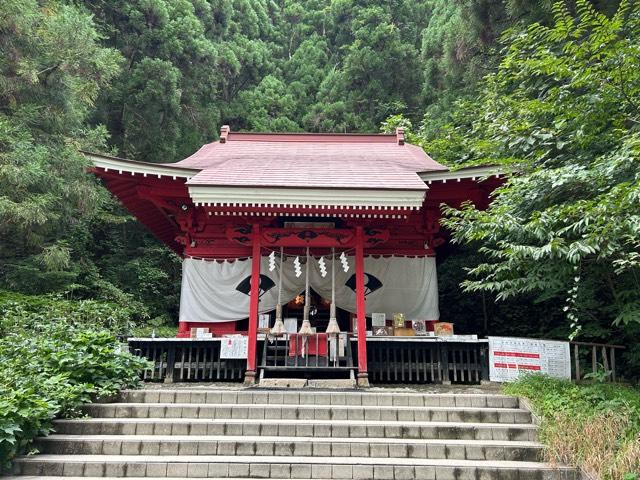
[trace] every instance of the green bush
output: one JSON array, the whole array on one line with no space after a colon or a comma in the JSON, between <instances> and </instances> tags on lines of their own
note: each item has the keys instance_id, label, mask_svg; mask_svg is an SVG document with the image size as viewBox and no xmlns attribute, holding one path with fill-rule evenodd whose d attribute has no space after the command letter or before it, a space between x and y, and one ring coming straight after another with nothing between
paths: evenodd
<instances>
[{"instance_id":1,"label":"green bush","mask_svg":"<svg viewBox=\"0 0 640 480\"><path fill-rule=\"evenodd\" d=\"M6 294L0 298L0 467L5 466L16 454L28 451L30 443L36 436L49 433L54 417L67 417L77 415L79 406L93 398L112 394L123 388L136 386L139 382L139 373L146 365L146 361L128 353L110 330L118 331L131 322L131 315L126 312L98 302L71 302L48 297L12 297L9 301Z\"/></svg>"},{"instance_id":2,"label":"green bush","mask_svg":"<svg viewBox=\"0 0 640 480\"><path fill-rule=\"evenodd\" d=\"M39 329L41 325L56 323L87 326L88 325L108 330L117 335L127 335L140 323L147 320L146 312L139 311L139 306L136 302L122 303L115 303L92 300L68 300L59 295L26 295L4 291L0 291L0 335L5 335L17 328Z\"/></svg>"},{"instance_id":3,"label":"green bush","mask_svg":"<svg viewBox=\"0 0 640 480\"><path fill-rule=\"evenodd\" d=\"M163 315L152 319L139 326L134 328L131 332L131 337L151 337L154 333L156 337L174 337L177 335L178 329L173 320L167 315Z\"/></svg>"},{"instance_id":4,"label":"green bush","mask_svg":"<svg viewBox=\"0 0 640 480\"><path fill-rule=\"evenodd\" d=\"M523 376L517 381L503 386L504 393L528 398L534 410L542 419L540 437L546 447L545 453L549 461L563 463L579 467L592 478L612 480L637 478L640 473L640 391L636 388L599 382L588 384L577 384L537 374Z\"/></svg>"}]
</instances>

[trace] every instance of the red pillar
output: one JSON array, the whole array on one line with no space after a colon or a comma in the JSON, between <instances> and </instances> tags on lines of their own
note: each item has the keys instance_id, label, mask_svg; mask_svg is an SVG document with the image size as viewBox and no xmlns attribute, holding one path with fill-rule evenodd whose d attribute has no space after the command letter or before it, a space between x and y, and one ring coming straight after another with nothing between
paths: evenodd
<instances>
[{"instance_id":1,"label":"red pillar","mask_svg":"<svg viewBox=\"0 0 640 480\"><path fill-rule=\"evenodd\" d=\"M252 265L249 314L248 325L248 346L247 369L245 376L245 383L255 383L256 378L257 334L258 321L260 268L261 259L260 238L259 224L254 224L252 230L253 243L252 246Z\"/></svg>"},{"instance_id":2,"label":"red pillar","mask_svg":"<svg viewBox=\"0 0 640 480\"><path fill-rule=\"evenodd\" d=\"M356 229L355 263L356 277L356 305L358 338L358 385L363 386L369 386L367 363L366 334L366 319L364 273L364 243L363 228L359 225Z\"/></svg>"}]
</instances>

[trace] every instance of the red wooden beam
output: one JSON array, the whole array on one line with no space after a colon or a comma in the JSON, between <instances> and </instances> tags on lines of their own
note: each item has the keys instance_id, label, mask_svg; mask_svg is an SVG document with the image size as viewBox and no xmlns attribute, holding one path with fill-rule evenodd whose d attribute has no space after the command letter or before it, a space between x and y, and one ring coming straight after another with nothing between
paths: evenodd
<instances>
[{"instance_id":1,"label":"red wooden beam","mask_svg":"<svg viewBox=\"0 0 640 480\"><path fill-rule=\"evenodd\" d=\"M334 247L343 249L355 246L355 234L353 229L337 228L272 228L266 227L261 230L260 241L266 247L280 247L329 248ZM391 236L387 229L368 227L359 227L362 231L362 244L368 247L376 246L386 243ZM250 234L251 228L247 225L226 228L226 236L229 241L243 245L250 245L256 238Z\"/></svg>"}]
</instances>

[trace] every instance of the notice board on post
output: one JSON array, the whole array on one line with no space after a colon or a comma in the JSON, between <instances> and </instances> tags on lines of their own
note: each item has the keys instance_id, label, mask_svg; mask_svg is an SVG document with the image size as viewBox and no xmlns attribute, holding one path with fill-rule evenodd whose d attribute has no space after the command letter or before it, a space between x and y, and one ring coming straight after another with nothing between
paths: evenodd
<instances>
[{"instance_id":1,"label":"notice board on post","mask_svg":"<svg viewBox=\"0 0 640 480\"><path fill-rule=\"evenodd\" d=\"M507 337L488 337L489 343L489 365L490 381L497 382L506 382L514 380L523 372L532 372L543 373L556 378L571 379L571 368L569 342Z\"/></svg>"},{"instance_id":2,"label":"notice board on post","mask_svg":"<svg viewBox=\"0 0 640 480\"><path fill-rule=\"evenodd\" d=\"M222 337L221 342L220 359L246 359L248 356L248 337L241 335L233 335L235 336Z\"/></svg>"}]
</instances>

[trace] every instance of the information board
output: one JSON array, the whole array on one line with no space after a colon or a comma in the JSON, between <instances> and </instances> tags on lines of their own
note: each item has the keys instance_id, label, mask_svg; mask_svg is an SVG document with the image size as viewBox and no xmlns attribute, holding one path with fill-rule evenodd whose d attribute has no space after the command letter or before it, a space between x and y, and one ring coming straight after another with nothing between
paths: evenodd
<instances>
[{"instance_id":1,"label":"information board","mask_svg":"<svg viewBox=\"0 0 640 480\"><path fill-rule=\"evenodd\" d=\"M297 318L293 317L294 318L285 318L284 321L285 330L289 333L297 333L298 330L297 325L298 323Z\"/></svg>"},{"instance_id":2,"label":"information board","mask_svg":"<svg viewBox=\"0 0 640 480\"><path fill-rule=\"evenodd\" d=\"M372 327L384 327L386 324L386 314L384 313L372 313Z\"/></svg>"},{"instance_id":3,"label":"information board","mask_svg":"<svg viewBox=\"0 0 640 480\"><path fill-rule=\"evenodd\" d=\"M248 337L246 336L236 335L238 336L221 337L221 344L220 359L240 359L248 357Z\"/></svg>"},{"instance_id":4,"label":"information board","mask_svg":"<svg viewBox=\"0 0 640 480\"><path fill-rule=\"evenodd\" d=\"M556 378L571 379L570 349L569 342L507 337L488 337L489 343L489 353L490 381L499 382L506 382L514 380L523 372L536 372L543 373Z\"/></svg>"}]
</instances>

